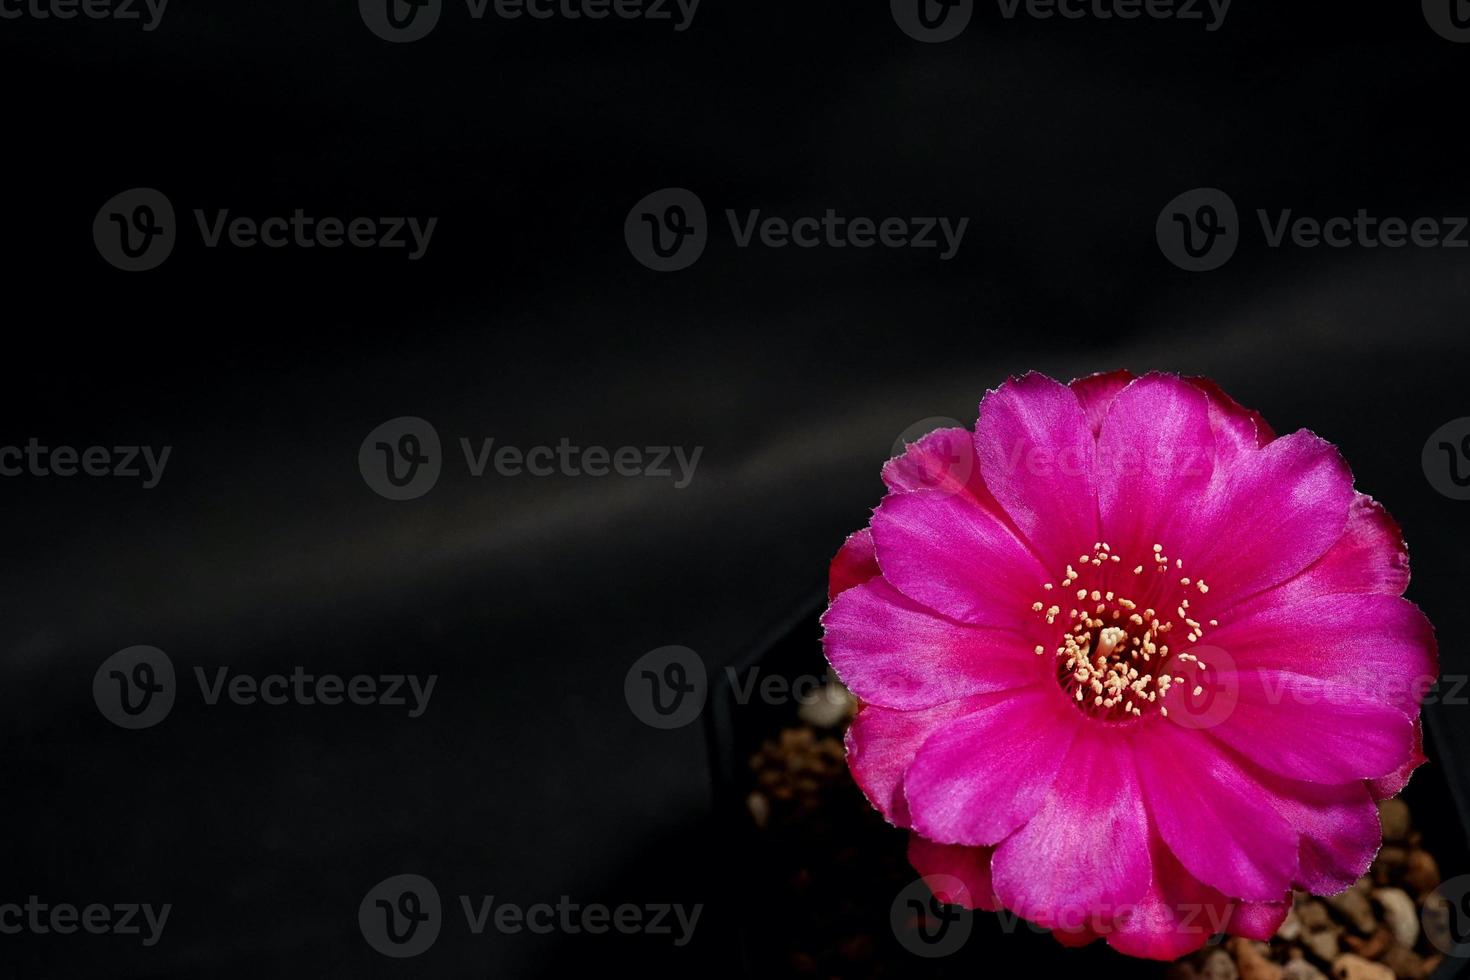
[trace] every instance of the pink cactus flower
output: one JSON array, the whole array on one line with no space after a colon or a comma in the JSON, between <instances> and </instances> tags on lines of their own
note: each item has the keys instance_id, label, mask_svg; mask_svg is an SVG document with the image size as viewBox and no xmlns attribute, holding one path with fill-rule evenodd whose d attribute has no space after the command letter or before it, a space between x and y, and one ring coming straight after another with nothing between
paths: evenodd
<instances>
[{"instance_id":1,"label":"pink cactus flower","mask_svg":"<svg viewBox=\"0 0 1470 980\"><path fill-rule=\"evenodd\" d=\"M1201 947L1215 932L1268 940L1286 915L1291 889L1336 894L1365 873L1382 841L1375 802L1399 792L1424 758L1417 713L1438 668L1433 629L1416 606L1401 597L1410 574L1400 529L1378 503L1354 490L1352 475L1335 447L1305 430L1280 437L1208 380L1117 372L1063 384L1034 372L986 394L974 433L954 428L926 436L884 467L888 495L833 559L824 641L826 658L863 705L846 738L850 768L869 801L894 825L911 830L909 861L951 901L977 909L1010 909L1074 945L1100 938L1127 955L1170 960Z\"/></svg>"}]
</instances>

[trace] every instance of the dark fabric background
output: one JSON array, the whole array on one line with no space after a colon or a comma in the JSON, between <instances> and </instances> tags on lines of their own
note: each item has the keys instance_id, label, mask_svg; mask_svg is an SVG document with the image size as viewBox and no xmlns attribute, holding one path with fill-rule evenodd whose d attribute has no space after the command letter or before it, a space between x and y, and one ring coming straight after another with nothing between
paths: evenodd
<instances>
[{"instance_id":1,"label":"dark fabric background","mask_svg":"<svg viewBox=\"0 0 1470 980\"><path fill-rule=\"evenodd\" d=\"M1062 378L1117 367L1207 373L1283 431L1306 426L1341 445L1359 481L1402 521L1414 552L1413 596L1440 626L1446 673L1465 668L1455 625L1464 607L1470 507L1439 496L1420 472L1420 447L1439 424L1470 413L1465 384L1467 251L1266 249L1257 231L1222 270L1191 275L1166 263L1154 240L1154 217L1175 194L1203 184L1225 188L1248 217L1258 206L1307 214L1466 214L1463 92L1470 52L1429 32L1416 5L1236 2L1220 32L1175 22L1007 22L984 3L961 39L928 47L904 37L882 5L705 0L689 32L643 22L472 22L453 4L430 39L394 47L369 34L351 3L173 3L157 32L110 22L0 21L7 210L0 237L6 345L0 443L174 445L157 490L106 480L0 480L0 724L8 846L0 849L0 900L173 902L175 910L157 949L116 937L0 937L0 971L25 976L531 976L591 968L685 976L728 969L708 773L702 728L660 733L637 722L622 699L623 674L648 649L684 643L715 666L741 655L772 620L823 584L827 558L879 499L878 469L900 432L931 415L972 422L980 396L1011 373L1035 368ZM445 936L420 960L391 962L370 951L356 928L356 904L374 882L405 870L428 874L443 894L492 893L508 901L706 902L699 941L682 951L648 938ZM438 215L441 223L424 261L358 252L206 251L187 239L160 270L127 276L102 262L88 232L101 202L134 185L163 189L177 205L259 214ZM344 709L204 707L186 698L159 728L124 733L92 705L91 676L106 655L137 642L160 646L184 667L440 674L427 715ZM961 253L736 249L721 231L693 269L660 276L633 262L622 241L623 216L642 195L671 184L695 189L718 218L723 209L971 217ZM364 487L355 457L366 432L398 414L428 417L446 438L705 447L695 481L467 478L459 467L422 500L393 504Z\"/></svg>"}]
</instances>

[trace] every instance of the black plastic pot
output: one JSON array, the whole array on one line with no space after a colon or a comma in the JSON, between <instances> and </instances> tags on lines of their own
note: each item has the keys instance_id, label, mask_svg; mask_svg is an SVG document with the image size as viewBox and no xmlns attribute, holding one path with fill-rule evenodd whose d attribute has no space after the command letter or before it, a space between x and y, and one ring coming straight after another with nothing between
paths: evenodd
<instances>
[{"instance_id":1,"label":"black plastic pot","mask_svg":"<svg viewBox=\"0 0 1470 980\"><path fill-rule=\"evenodd\" d=\"M828 910L789 902L789 855L768 854L768 841L755 827L745 802L752 783L747 761L763 742L795 722L797 705L744 696L752 671L793 680L827 673L820 647L819 615L826 603L825 594L814 594L780 618L748 652L711 680L711 695L706 717L719 834L729 845L724 851L727 889L742 911L736 972L753 978L798 973L776 940L792 931L831 925ZM881 861L865 851L855 861L831 863L828 873L842 882L839 893L815 897L812 902L838 906L871 905L864 937L858 940L852 975L870 975L874 962L888 963L885 975L951 977L1039 975L1142 978L1163 977L1168 965L1126 958L1098 943L1072 950L1025 923L977 912L969 938L957 952L928 960L900 947L889 925L889 902L897 892L893 879L878 883L867 895L863 864L916 878L903 859L906 832L887 826L873 813L874 829L867 841L882 850ZM1426 844L1439 862L1443 881L1470 871L1470 726L1451 724L1454 709L1440 703L1425 706L1426 750L1431 762L1417 771L1403 795ZM1470 960L1447 958L1430 980L1470 979ZM848 849L850 842L837 837L809 842L813 852Z\"/></svg>"}]
</instances>

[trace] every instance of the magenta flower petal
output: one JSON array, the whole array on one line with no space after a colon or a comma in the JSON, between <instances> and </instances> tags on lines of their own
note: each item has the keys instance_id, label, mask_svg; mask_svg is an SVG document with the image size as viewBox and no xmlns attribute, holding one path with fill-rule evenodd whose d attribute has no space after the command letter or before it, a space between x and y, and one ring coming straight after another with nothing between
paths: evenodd
<instances>
[{"instance_id":1,"label":"magenta flower petal","mask_svg":"<svg viewBox=\"0 0 1470 980\"><path fill-rule=\"evenodd\" d=\"M1039 686L1014 691L980 710L939 727L920 749L905 777L904 787L915 830L933 841L950 844L995 845L1037 812L1063 762L1082 721L1051 688Z\"/></svg>"},{"instance_id":2,"label":"magenta flower petal","mask_svg":"<svg viewBox=\"0 0 1470 980\"><path fill-rule=\"evenodd\" d=\"M904 711L888 709L873 705L863 705L846 733L845 742L849 765L859 787L874 806L891 824L906 828L912 825L908 805L903 793L904 777L919 749L935 731L949 722L994 703L997 695L980 695L972 698L948 702L928 709Z\"/></svg>"},{"instance_id":3,"label":"magenta flower petal","mask_svg":"<svg viewBox=\"0 0 1470 980\"><path fill-rule=\"evenodd\" d=\"M1000 512L982 480L971 433L963 428L934 430L906 447L905 451L884 465L882 475L884 483L892 492L910 492L928 490L969 496L988 509Z\"/></svg>"},{"instance_id":4,"label":"magenta flower petal","mask_svg":"<svg viewBox=\"0 0 1470 980\"><path fill-rule=\"evenodd\" d=\"M936 879L939 883L951 878L962 886L955 890L941 886L934 889L935 897L944 903L958 905L968 908L995 911L1001 907L991 884L991 856L994 849L937 844L913 833L910 837L907 855L910 863L923 879Z\"/></svg>"},{"instance_id":5,"label":"magenta flower petal","mask_svg":"<svg viewBox=\"0 0 1470 980\"><path fill-rule=\"evenodd\" d=\"M1343 533L1326 554L1299 575L1246 603L1233 612L1233 617L1243 617L1262 607L1290 605L1332 595L1366 593L1400 596L1409 583L1409 565L1407 549L1398 525L1376 501L1364 494L1356 494Z\"/></svg>"},{"instance_id":6,"label":"magenta flower petal","mask_svg":"<svg viewBox=\"0 0 1470 980\"><path fill-rule=\"evenodd\" d=\"M1166 723L1150 728L1147 750L1134 752L1145 794L1161 836L1185 868L1198 879L1230 896L1253 901L1277 901L1289 888L1297 870L1298 835L1273 805L1272 794L1233 760L1227 751L1201 732Z\"/></svg>"},{"instance_id":7,"label":"magenta flower petal","mask_svg":"<svg viewBox=\"0 0 1470 980\"><path fill-rule=\"evenodd\" d=\"M1184 379L1205 393L1209 401L1212 428L1216 431L1217 456L1231 460L1238 454L1262 447L1277 437L1260 413L1243 407L1209 379L1193 377Z\"/></svg>"},{"instance_id":8,"label":"magenta flower petal","mask_svg":"<svg viewBox=\"0 0 1470 980\"><path fill-rule=\"evenodd\" d=\"M1235 904L1227 921L1225 932L1262 942L1269 941L1283 924L1292 904L1288 900L1273 902L1243 902Z\"/></svg>"},{"instance_id":9,"label":"magenta flower petal","mask_svg":"<svg viewBox=\"0 0 1470 980\"><path fill-rule=\"evenodd\" d=\"M1439 668L1433 629L1403 593L1409 562L1400 530L1382 507L1355 489L1335 448L1305 430L1278 438L1266 422L1205 379L1112 372L1063 385L1037 374L1008 381L983 399L975 434L942 429L907 447L883 472L890 493L874 513L870 536L854 535L833 562L824 644L829 661L864 703L847 735L849 763L857 783L887 820L913 831L911 862L980 908L1003 906L1052 928L1059 943L1076 946L1102 937L1126 954L1167 960L1197 948L1216 931L1266 940L1285 917L1290 887L1334 893L1361 875L1382 841L1375 801L1400 791L1424 757L1418 709Z\"/></svg>"},{"instance_id":10,"label":"magenta flower petal","mask_svg":"<svg viewBox=\"0 0 1470 980\"><path fill-rule=\"evenodd\" d=\"M1432 628L1417 606L1397 596L1370 594L1340 594L1329 599L1289 605L1259 604L1250 615L1228 619L1211 634L1210 642L1229 651L1238 667L1285 671L1354 687L1400 709L1408 717L1416 716L1421 699L1438 674L1437 649ZM1295 701L1282 699L1281 710L1294 710Z\"/></svg>"},{"instance_id":11,"label":"magenta flower petal","mask_svg":"<svg viewBox=\"0 0 1470 980\"><path fill-rule=\"evenodd\" d=\"M1334 446L1303 430L1277 439L1256 451L1242 454L1233 462L1225 485L1207 501L1192 529L1190 539L1179 548L1186 565L1206 577L1223 608L1283 582L1321 558L1342 534L1354 495L1350 473Z\"/></svg>"},{"instance_id":12,"label":"magenta flower petal","mask_svg":"<svg viewBox=\"0 0 1470 980\"><path fill-rule=\"evenodd\" d=\"M1100 938L1100 934L1090 926L1084 926L1076 928L1069 928L1061 926L1051 926L1051 935L1060 945L1070 948L1078 948L1089 944Z\"/></svg>"},{"instance_id":13,"label":"magenta flower petal","mask_svg":"<svg viewBox=\"0 0 1470 980\"><path fill-rule=\"evenodd\" d=\"M837 597L823 617L825 655L837 675L862 701L891 708L920 709L972 695L1037 684L1049 678L1044 668L1017 633L956 623L911 602L881 578L850 588Z\"/></svg>"},{"instance_id":14,"label":"magenta flower petal","mask_svg":"<svg viewBox=\"0 0 1470 980\"><path fill-rule=\"evenodd\" d=\"M1005 628L1023 628L1029 619L1036 586L1047 574L1031 553L997 517L966 496L929 492L890 494L874 512L871 525L882 577L911 599L956 620Z\"/></svg>"},{"instance_id":15,"label":"magenta flower petal","mask_svg":"<svg viewBox=\"0 0 1470 980\"><path fill-rule=\"evenodd\" d=\"M1238 683L1239 698L1228 717L1208 733L1263 768L1291 778L1316 782L1343 783L1393 771L1409 759L1413 748L1413 724L1402 711L1362 687L1286 671L1245 669L1222 680L1228 688Z\"/></svg>"},{"instance_id":16,"label":"magenta flower petal","mask_svg":"<svg viewBox=\"0 0 1470 980\"><path fill-rule=\"evenodd\" d=\"M974 440L985 484L1048 568L1058 569L1097 539L1096 493L1093 484L1095 441L1077 396L1068 388L1047 377L1035 373L1008 381L983 399Z\"/></svg>"},{"instance_id":17,"label":"magenta flower petal","mask_svg":"<svg viewBox=\"0 0 1470 980\"><path fill-rule=\"evenodd\" d=\"M829 584L828 595L829 601L848 589L873 579L880 574L870 528L864 528L849 536L834 557L829 568Z\"/></svg>"},{"instance_id":18,"label":"magenta flower petal","mask_svg":"<svg viewBox=\"0 0 1470 980\"><path fill-rule=\"evenodd\" d=\"M1053 781L1041 807L1025 825L997 848L991 865L995 889L1007 907L1042 925L1079 928L1100 915L1110 918L1145 895L1150 883L1151 869L1148 841L1148 818L1130 757L1102 732L1088 731L1074 741L1065 759L1062 777ZM1086 840L1095 846L1078 846Z\"/></svg>"},{"instance_id":19,"label":"magenta flower petal","mask_svg":"<svg viewBox=\"0 0 1470 980\"><path fill-rule=\"evenodd\" d=\"M1257 771L1256 777L1272 790L1278 810L1298 833L1300 840L1299 869L1295 886L1317 894L1331 895L1346 889L1366 873L1382 842L1381 826L1376 805L1363 782L1330 785L1290 780Z\"/></svg>"},{"instance_id":20,"label":"magenta flower petal","mask_svg":"<svg viewBox=\"0 0 1470 980\"><path fill-rule=\"evenodd\" d=\"M1151 557L1153 542L1184 541L1191 535L1201 501L1214 469L1215 443L1206 396L1197 388L1175 377L1153 374L1137 379L1115 397L1098 438L1096 478L1103 539L1117 552Z\"/></svg>"},{"instance_id":21,"label":"magenta flower petal","mask_svg":"<svg viewBox=\"0 0 1470 980\"><path fill-rule=\"evenodd\" d=\"M1101 373L1072 381L1069 386L1076 396L1083 409L1094 438L1099 434L1113 399L1134 379L1134 374L1125 370Z\"/></svg>"},{"instance_id":22,"label":"magenta flower petal","mask_svg":"<svg viewBox=\"0 0 1470 980\"><path fill-rule=\"evenodd\" d=\"M1407 784L1414 770L1428 761L1423 751L1423 735L1421 718L1415 717L1414 722L1414 748L1410 759L1393 772L1367 781L1367 786L1376 802L1398 795Z\"/></svg>"},{"instance_id":23,"label":"magenta flower petal","mask_svg":"<svg viewBox=\"0 0 1470 980\"><path fill-rule=\"evenodd\" d=\"M1171 960L1200 949L1214 934L1225 931L1235 904L1220 892L1200 882L1184 868L1154 830L1148 837L1152 871L1149 888L1128 914L1118 917L1108 935L1108 944L1123 953L1143 958Z\"/></svg>"}]
</instances>

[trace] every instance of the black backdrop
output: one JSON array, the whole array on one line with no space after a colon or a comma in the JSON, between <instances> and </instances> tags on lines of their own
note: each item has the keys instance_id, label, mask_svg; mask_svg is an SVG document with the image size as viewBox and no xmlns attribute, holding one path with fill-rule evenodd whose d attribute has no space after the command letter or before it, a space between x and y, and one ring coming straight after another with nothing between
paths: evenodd
<instances>
[{"instance_id":1,"label":"black backdrop","mask_svg":"<svg viewBox=\"0 0 1470 980\"><path fill-rule=\"evenodd\" d=\"M0 19L7 210L0 238L6 346L0 445L172 445L165 477L150 491L125 478L1 479L0 645L6 847L0 849L0 901L173 903L164 940L148 950L126 936L0 936L0 969L26 976L527 976L598 965L679 974L728 967L702 730L657 731L638 722L622 698L628 665L656 646L686 644L714 667L740 655L774 617L822 585L827 557L879 498L878 467L905 428L932 415L972 421L979 396L1011 372L1034 368L1063 377L1123 366L1210 374L1284 431L1307 425L1342 446L1360 481L1401 519L1415 553L1413 596L1443 628L1463 607L1467 506L1436 493L1419 467L1428 434L1470 410L1463 382L1469 250L1267 248L1254 209L1412 217L1467 214L1462 98L1470 51L1431 32L1416 5L1235 2L1220 30L1173 20L1008 20L984 3L963 35L942 45L911 41L882 5L704 0L688 31L646 21L473 21L453 2L429 38L392 45L371 34L352 3L173 3L155 31L121 21ZM371 951L356 927L357 902L384 876L426 873L444 895L492 893L508 901L705 902L708 927L685 949L645 937L444 935L425 957L396 963ZM389 502L363 484L356 453L369 429L405 414L430 419L450 447L460 435L514 444L703 446L695 480L471 477L450 463L431 494ZM418 720L389 709L209 706L187 693L194 665L254 672L438 673L432 707ZM947 263L928 250L737 249L723 225L723 211L969 216L963 248ZM362 249L205 249L191 225L194 207L254 215L439 217L425 258ZM186 683L172 714L156 728L126 732L103 719L92 699L92 674L107 655L136 643L168 651ZM1225 189L1241 210L1244 239L1231 262L1207 274L1175 269L1155 242L1155 217L1173 196L1200 185ZM670 185L696 191L713 221L708 249L690 269L660 275L635 262L622 235L633 202ZM103 202L134 186L161 189L179 210L179 245L159 269L125 274L103 261L90 231ZM1445 635L1446 673L1463 652Z\"/></svg>"}]
</instances>

